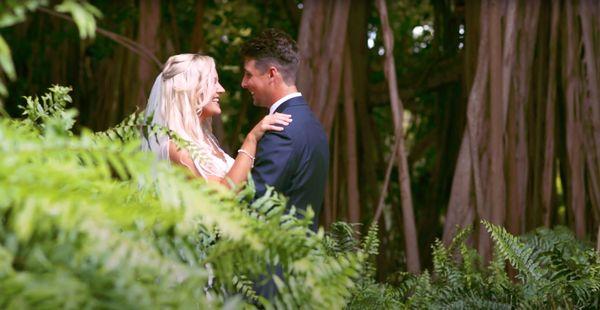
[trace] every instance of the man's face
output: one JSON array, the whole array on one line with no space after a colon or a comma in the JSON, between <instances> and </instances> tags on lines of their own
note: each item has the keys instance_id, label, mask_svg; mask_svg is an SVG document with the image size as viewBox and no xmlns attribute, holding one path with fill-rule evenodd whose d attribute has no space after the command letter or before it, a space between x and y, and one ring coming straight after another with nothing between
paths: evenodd
<instances>
[{"instance_id":1,"label":"man's face","mask_svg":"<svg viewBox=\"0 0 600 310\"><path fill-rule=\"evenodd\" d=\"M269 82L269 70L265 70L265 72L261 72L256 66L256 61L253 59L247 59L244 63L244 74L241 86L246 89L251 93L253 99L254 105L262 107L267 107L272 104L270 96L270 90L271 86Z\"/></svg>"}]
</instances>

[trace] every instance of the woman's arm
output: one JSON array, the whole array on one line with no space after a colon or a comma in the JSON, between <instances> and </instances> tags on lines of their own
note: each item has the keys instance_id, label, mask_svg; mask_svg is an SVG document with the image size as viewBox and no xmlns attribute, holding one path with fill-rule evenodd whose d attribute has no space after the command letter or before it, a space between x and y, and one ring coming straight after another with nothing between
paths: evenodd
<instances>
[{"instance_id":1,"label":"woman's arm","mask_svg":"<svg viewBox=\"0 0 600 310\"><path fill-rule=\"evenodd\" d=\"M254 163L254 157L256 153L257 143L258 142L255 135L251 131L246 137L240 149L248 153L238 152L234 162L232 166L225 176L225 177L219 180L223 185L230 186L228 179L232 181L236 185L246 180L248 173L252 168Z\"/></svg>"},{"instance_id":2,"label":"woman's arm","mask_svg":"<svg viewBox=\"0 0 600 310\"><path fill-rule=\"evenodd\" d=\"M281 131L285 128L281 126L287 126L292 120L291 115L279 113L273 113L275 114L265 116L248 134L239 150L234 163L224 178L219 181L226 186L230 186L228 179L232 181L234 185L240 184L241 182L245 181L249 173L253 166L258 142L262 137L266 131Z\"/></svg>"},{"instance_id":3,"label":"woman's arm","mask_svg":"<svg viewBox=\"0 0 600 310\"><path fill-rule=\"evenodd\" d=\"M248 174L253 166L255 156L258 142L267 130L280 131L284 130L282 126L287 126L292 120L290 115L286 114L276 113L264 117L247 135L239 151L231 168L223 178L216 176L209 175L205 177L206 180L220 183L226 186L230 187L229 179L236 185L246 180ZM188 151L182 148L180 149L171 141L169 141L168 151L170 161L187 168L197 177L202 177Z\"/></svg>"},{"instance_id":4,"label":"woman's arm","mask_svg":"<svg viewBox=\"0 0 600 310\"><path fill-rule=\"evenodd\" d=\"M229 186L227 178L231 179L236 184L245 181L247 173L252 167L253 161L249 156L245 156L241 153L239 153L235 160L234 164L224 178L212 175L208 175L204 178L209 181L220 183L224 185ZM187 168L196 177L203 177L197 169L193 160L188 151L183 148L179 148L173 142L169 141L169 158L171 162ZM246 138L242 146L242 149L247 150L251 154L255 154L257 142L255 140L254 136L249 134ZM246 175L242 174L246 171Z\"/></svg>"}]
</instances>

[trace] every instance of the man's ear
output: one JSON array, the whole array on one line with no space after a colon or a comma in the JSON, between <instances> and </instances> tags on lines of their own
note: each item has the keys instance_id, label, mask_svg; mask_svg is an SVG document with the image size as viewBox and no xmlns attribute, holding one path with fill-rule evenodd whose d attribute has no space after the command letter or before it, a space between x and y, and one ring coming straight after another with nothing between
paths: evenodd
<instances>
[{"instance_id":1,"label":"man's ear","mask_svg":"<svg viewBox=\"0 0 600 310\"><path fill-rule=\"evenodd\" d=\"M274 78L279 75L279 73L276 67L272 66L270 68L269 66L268 73L268 77L270 78Z\"/></svg>"}]
</instances>

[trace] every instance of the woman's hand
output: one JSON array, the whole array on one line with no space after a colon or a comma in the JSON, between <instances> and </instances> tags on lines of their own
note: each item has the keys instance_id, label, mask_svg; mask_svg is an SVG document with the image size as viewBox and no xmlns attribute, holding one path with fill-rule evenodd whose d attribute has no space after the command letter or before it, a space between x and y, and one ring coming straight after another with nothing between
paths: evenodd
<instances>
[{"instance_id":1,"label":"woman's hand","mask_svg":"<svg viewBox=\"0 0 600 310\"><path fill-rule=\"evenodd\" d=\"M265 116L262 120L258 122L248 135L252 135L255 140L256 141L260 140L265 133L265 132L270 130L275 131L282 131L285 126L289 125L292 121L291 115L287 114L279 113L275 113L270 115Z\"/></svg>"}]
</instances>

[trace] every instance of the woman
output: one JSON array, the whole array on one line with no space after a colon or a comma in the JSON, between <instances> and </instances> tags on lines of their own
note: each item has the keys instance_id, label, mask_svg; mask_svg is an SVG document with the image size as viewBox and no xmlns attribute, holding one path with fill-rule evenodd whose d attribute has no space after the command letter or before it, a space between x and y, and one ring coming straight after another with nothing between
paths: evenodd
<instances>
[{"instance_id":1,"label":"woman","mask_svg":"<svg viewBox=\"0 0 600 310\"><path fill-rule=\"evenodd\" d=\"M181 54L170 57L154 83L145 113L147 117L152 117L152 123L168 128L185 140L191 143L191 149L194 154L193 159L188 150L181 149L166 135L159 134L149 137L143 144L143 149L152 151L161 159L167 159L172 162L186 167L196 176L229 185L229 179L235 184L245 181L254 161L257 143L267 130L280 131L291 122L291 115L277 113L265 117L248 133L234 160L222 150L212 133L211 122L212 116L220 114L219 97L225 91L219 83L214 61L211 57L198 54Z\"/></svg>"}]
</instances>

